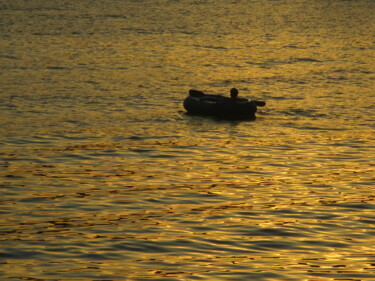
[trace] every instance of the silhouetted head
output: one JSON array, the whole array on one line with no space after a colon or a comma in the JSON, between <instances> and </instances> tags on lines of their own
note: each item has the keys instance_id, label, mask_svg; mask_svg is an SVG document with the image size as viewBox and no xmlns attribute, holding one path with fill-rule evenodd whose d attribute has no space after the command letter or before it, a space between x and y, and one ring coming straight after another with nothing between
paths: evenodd
<instances>
[{"instance_id":1,"label":"silhouetted head","mask_svg":"<svg viewBox=\"0 0 375 281\"><path fill-rule=\"evenodd\" d=\"M236 99L238 95L238 90L236 88L232 88L230 91L230 95L232 99Z\"/></svg>"}]
</instances>

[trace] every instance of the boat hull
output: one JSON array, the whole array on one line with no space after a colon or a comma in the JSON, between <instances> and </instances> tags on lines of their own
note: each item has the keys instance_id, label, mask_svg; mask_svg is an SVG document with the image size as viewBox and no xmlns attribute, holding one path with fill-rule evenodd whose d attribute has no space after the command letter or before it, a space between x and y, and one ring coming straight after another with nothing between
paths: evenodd
<instances>
[{"instance_id":1,"label":"boat hull","mask_svg":"<svg viewBox=\"0 0 375 281\"><path fill-rule=\"evenodd\" d=\"M255 118L255 114L257 110L257 106L253 102L239 99L238 101L233 101L230 99L219 96L213 96L206 95L202 97L196 97L188 96L184 101L183 105L187 112L194 114L215 116L225 118Z\"/></svg>"}]
</instances>

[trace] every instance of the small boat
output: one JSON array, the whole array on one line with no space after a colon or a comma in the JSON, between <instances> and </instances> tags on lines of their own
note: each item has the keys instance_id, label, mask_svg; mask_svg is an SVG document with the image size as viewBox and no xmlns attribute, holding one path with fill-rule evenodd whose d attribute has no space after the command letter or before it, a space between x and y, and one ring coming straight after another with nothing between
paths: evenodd
<instances>
[{"instance_id":1,"label":"small boat","mask_svg":"<svg viewBox=\"0 0 375 281\"><path fill-rule=\"evenodd\" d=\"M237 98L233 99L219 95L207 95L200 91L194 90L189 90L189 96L184 100L183 105L186 110L190 113L194 114L215 116L222 118L238 119L236 118L254 119L257 110L257 106L264 106L266 102L254 101L250 101L244 98Z\"/></svg>"}]
</instances>

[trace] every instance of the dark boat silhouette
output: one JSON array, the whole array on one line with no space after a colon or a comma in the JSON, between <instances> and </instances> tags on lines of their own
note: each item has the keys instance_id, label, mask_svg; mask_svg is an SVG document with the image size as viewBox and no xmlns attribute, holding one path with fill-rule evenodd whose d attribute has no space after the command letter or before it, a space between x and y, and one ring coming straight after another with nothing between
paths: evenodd
<instances>
[{"instance_id":1,"label":"dark boat silhouette","mask_svg":"<svg viewBox=\"0 0 375 281\"><path fill-rule=\"evenodd\" d=\"M219 95L207 95L200 91L194 90L189 90L189 96L184 99L183 105L187 112L193 114L214 116L224 118L242 118L251 119L255 118L255 114L257 111L257 106L264 106L266 102L254 101L250 101L244 98L230 98Z\"/></svg>"}]
</instances>

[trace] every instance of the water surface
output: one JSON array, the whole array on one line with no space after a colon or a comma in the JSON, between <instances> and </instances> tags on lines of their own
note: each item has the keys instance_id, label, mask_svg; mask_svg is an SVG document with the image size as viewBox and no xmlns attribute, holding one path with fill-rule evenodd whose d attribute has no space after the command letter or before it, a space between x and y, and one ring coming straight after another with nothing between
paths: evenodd
<instances>
[{"instance_id":1,"label":"water surface","mask_svg":"<svg viewBox=\"0 0 375 281\"><path fill-rule=\"evenodd\" d=\"M351 1L270 1L264 0L244 1L101 1L34 1L3 1L0 5L0 166L0 247L1 279L12 280L365 280L375 279L374 129L375 29L375 1ZM238 88L242 97L267 101L266 107L259 108L256 121L228 121L187 115L181 104L190 88L227 96L231 87Z\"/></svg>"}]
</instances>

